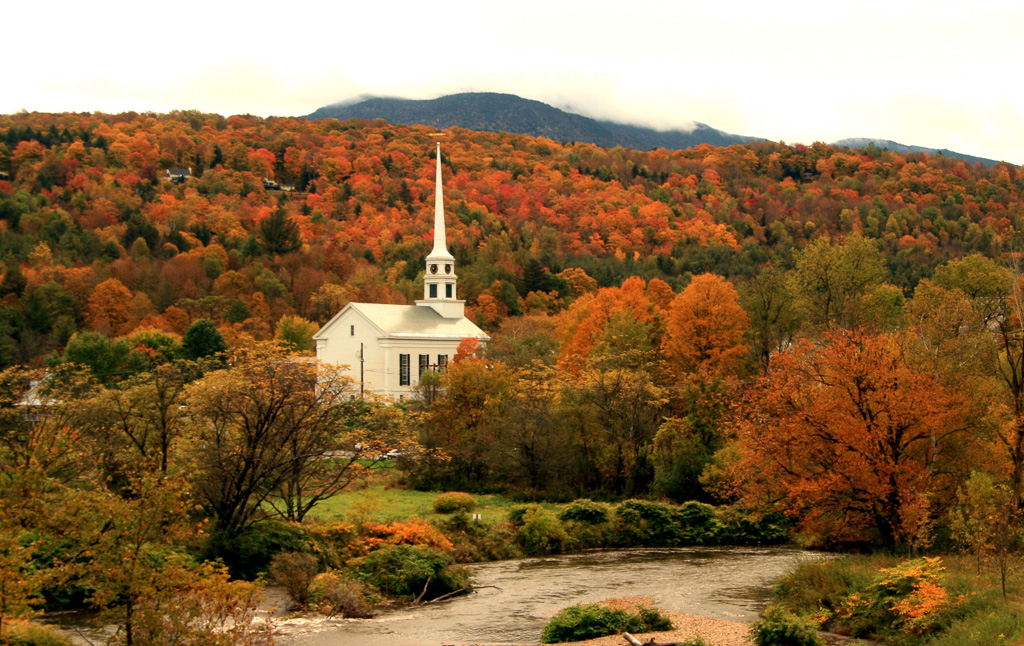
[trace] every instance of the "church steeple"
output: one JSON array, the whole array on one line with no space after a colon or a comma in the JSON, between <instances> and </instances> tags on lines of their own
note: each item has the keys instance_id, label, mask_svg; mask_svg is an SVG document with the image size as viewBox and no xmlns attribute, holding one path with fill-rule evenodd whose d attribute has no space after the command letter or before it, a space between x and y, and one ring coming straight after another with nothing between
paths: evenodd
<instances>
[{"instance_id":1,"label":"church steeple","mask_svg":"<svg viewBox=\"0 0 1024 646\"><path fill-rule=\"evenodd\" d=\"M440 143L437 148L434 226L434 245L426 260L426 270L424 282L424 299L416 302L417 305L430 306L445 318L462 318L464 314L464 301L458 300L456 290L457 276L455 272L455 260L447 248L446 239L440 152Z\"/></svg>"},{"instance_id":2,"label":"church steeple","mask_svg":"<svg viewBox=\"0 0 1024 646\"><path fill-rule=\"evenodd\" d=\"M454 263L454 258L448 251L446 241L445 221L442 184L442 173L440 155L440 143L437 143L436 156L435 200L434 217L434 241L433 248L427 258L428 262L432 260L449 260Z\"/></svg>"}]
</instances>

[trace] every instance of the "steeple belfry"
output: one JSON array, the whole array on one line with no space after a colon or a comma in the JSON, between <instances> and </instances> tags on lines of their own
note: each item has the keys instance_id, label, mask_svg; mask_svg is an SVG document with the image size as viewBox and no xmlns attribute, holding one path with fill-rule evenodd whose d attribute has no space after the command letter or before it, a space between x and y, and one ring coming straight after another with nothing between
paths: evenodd
<instances>
[{"instance_id":1,"label":"steeple belfry","mask_svg":"<svg viewBox=\"0 0 1024 646\"><path fill-rule=\"evenodd\" d=\"M434 240L433 247L426 259L426 269L424 283L424 299L415 303L419 305L431 307L445 318L462 318L464 314L464 301L458 300L456 290L457 276L455 272L455 259L447 249L443 197L441 164L440 157L440 143L437 148L434 228Z\"/></svg>"}]
</instances>

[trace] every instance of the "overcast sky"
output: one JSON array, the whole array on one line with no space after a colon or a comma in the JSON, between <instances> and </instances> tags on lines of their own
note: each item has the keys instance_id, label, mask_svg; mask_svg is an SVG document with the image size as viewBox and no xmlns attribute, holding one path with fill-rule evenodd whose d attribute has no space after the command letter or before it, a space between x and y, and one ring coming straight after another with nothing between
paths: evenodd
<instances>
[{"instance_id":1,"label":"overcast sky","mask_svg":"<svg viewBox=\"0 0 1024 646\"><path fill-rule=\"evenodd\" d=\"M680 128L696 120L728 132L794 143L830 142L847 137L875 137L1024 164L1024 3L1019 0L929 0L632 2L525 0L501 3L476 0L466 2L309 0L299 3L176 0L172 2L40 0L6 5L0 111L158 111L193 109L224 114L299 116L326 105L368 94L428 99L460 91L498 91L535 99L590 116L664 128Z\"/></svg>"}]
</instances>

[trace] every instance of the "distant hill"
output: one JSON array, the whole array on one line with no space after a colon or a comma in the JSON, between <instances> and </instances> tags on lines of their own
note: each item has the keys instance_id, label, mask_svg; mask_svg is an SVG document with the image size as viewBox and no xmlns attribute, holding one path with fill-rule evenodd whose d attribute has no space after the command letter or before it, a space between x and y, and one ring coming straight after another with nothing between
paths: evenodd
<instances>
[{"instance_id":1,"label":"distant hill","mask_svg":"<svg viewBox=\"0 0 1024 646\"><path fill-rule=\"evenodd\" d=\"M390 123L427 125L441 129L454 126L476 131L505 132L545 137L564 142L572 141L591 143L608 148L617 146L642 151L658 148L683 149L706 143L717 146L747 143L760 138L729 134L698 122L692 131L678 130L661 131L649 128L599 120L567 112L538 101L526 99L511 94L489 93L462 93L429 100L416 100L373 97L353 103L342 103L320 108L305 118L382 119Z\"/></svg>"},{"instance_id":2,"label":"distant hill","mask_svg":"<svg viewBox=\"0 0 1024 646\"><path fill-rule=\"evenodd\" d=\"M889 140L865 138L847 138L832 143L831 145L845 147L853 149L866 147L872 144L880 148L904 154L909 153L927 153L931 155L940 155L954 158L971 163L979 162L986 167L990 167L996 164L997 160L978 157L943 149L939 149L903 144Z\"/></svg>"},{"instance_id":3,"label":"distant hill","mask_svg":"<svg viewBox=\"0 0 1024 646\"><path fill-rule=\"evenodd\" d=\"M320 108L304 118L381 119L394 124L422 124L442 129L454 126L476 131L505 132L545 137L564 142L573 141L591 143L608 148L617 146L642 151L660 148L673 150L689 148L701 144L726 146L765 138L730 134L697 122L693 130L661 130L595 119L564 111L544 103L509 94L480 92L450 95L428 100L372 97L353 102L340 103ZM990 168L996 161L946 150L901 144L890 140L863 138L846 138L831 145L861 148L873 143L880 148L902 153L923 152L934 155L939 154L972 163L979 162Z\"/></svg>"}]
</instances>

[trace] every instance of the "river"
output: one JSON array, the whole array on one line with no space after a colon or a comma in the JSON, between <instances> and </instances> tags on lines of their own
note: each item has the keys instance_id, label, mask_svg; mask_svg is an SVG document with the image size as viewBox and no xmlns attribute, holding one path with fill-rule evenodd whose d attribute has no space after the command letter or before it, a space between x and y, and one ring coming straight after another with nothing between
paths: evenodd
<instances>
[{"instance_id":1,"label":"river","mask_svg":"<svg viewBox=\"0 0 1024 646\"><path fill-rule=\"evenodd\" d=\"M289 646L414 646L449 644L536 643L547 620L566 606L600 601L612 597L652 597L659 608L732 621L753 622L769 597L771 584L801 561L821 559L821 555L790 548L678 548L599 551L470 565L476 586L495 586L444 602L389 612L371 620L344 620L308 626L294 634L282 636L281 642Z\"/></svg>"}]
</instances>

